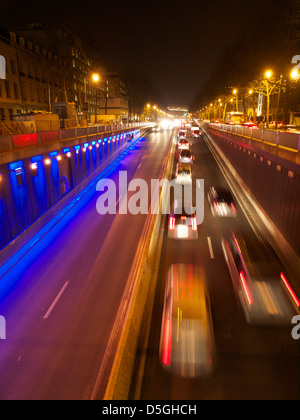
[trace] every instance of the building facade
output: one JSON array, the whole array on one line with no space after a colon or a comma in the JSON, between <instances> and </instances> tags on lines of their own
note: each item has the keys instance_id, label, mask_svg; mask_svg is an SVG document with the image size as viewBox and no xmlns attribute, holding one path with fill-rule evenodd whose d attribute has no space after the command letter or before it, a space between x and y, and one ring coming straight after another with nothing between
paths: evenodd
<instances>
[{"instance_id":1,"label":"building facade","mask_svg":"<svg viewBox=\"0 0 300 420\"><path fill-rule=\"evenodd\" d=\"M56 108L55 104L74 104L75 109L79 120L91 121L95 120L95 115L103 114L116 115L116 119L120 120L128 118L128 104L125 83L117 73L108 73L102 65L101 56L66 28L62 27L46 26L39 24L32 24L20 29L8 30L0 29L0 56L5 57L7 78L0 81L0 120L12 121L15 115L26 114L38 111L51 113ZM99 75L98 82L94 82L93 75Z\"/></svg>"},{"instance_id":2,"label":"building facade","mask_svg":"<svg viewBox=\"0 0 300 420\"><path fill-rule=\"evenodd\" d=\"M22 112L23 108L20 80L18 65L18 58L16 50L10 46L10 40L2 36L0 38L0 54L2 57L3 78L0 79L0 121L13 121L14 115Z\"/></svg>"}]
</instances>

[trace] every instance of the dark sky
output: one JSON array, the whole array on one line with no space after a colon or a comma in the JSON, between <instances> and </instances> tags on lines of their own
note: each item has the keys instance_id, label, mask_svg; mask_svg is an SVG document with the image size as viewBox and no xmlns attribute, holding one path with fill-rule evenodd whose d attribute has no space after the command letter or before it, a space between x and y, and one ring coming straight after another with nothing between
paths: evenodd
<instances>
[{"instance_id":1,"label":"dark sky","mask_svg":"<svg viewBox=\"0 0 300 420\"><path fill-rule=\"evenodd\" d=\"M89 0L78 2L67 0L27 0L1 0L0 22L8 27L11 22L18 23L23 21L32 22L47 22L53 24L63 24L68 27L80 37L88 42L101 53L105 66L111 71L123 71L134 68L147 77L161 93L167 104L184 104L189 105L216 64L223 50L233 42L253 30L259 17L267 11L272 11L272 4L277 0L204 0L173 0L147 1Z\"/></svg>"}]
</instances>

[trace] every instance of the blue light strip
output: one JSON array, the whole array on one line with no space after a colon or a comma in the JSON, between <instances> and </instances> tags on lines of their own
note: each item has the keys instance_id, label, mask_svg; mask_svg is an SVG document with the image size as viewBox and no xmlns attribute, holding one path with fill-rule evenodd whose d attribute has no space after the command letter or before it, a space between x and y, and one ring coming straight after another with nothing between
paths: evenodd
<instances>
[{"instance_id":1,"label":"blue light strip","mask_svg":"<svg viewBox=\"0 0 300 420\"><path fill-rule=\"evenodd\" d=\"M11 163L8 165L9 169L9 171L12 171L24 166L23 163L23 161L17 161L12 163Z\"/></svg>"},{"instance_id":2,"label":"blue light strip","mask_svg":"<svg viewBox=\"0 0 300 420\"><path fill-rule=\"evenodd\" d=\"M50 152L49 155L50 158L53 158L58 156L58 152L56 151L54 152Z\"/></svg>"},{"instance_id":3,"label":"blue light strip","mask_svg":"<svg viewBox=\"0 0 300 420\"><path fill-rule=\"evenodd\" d=\"M31 162L33 163L42 162L43 160L43 156L41 155L34 157L31 158Z\"/></svg>"}]
</instances>

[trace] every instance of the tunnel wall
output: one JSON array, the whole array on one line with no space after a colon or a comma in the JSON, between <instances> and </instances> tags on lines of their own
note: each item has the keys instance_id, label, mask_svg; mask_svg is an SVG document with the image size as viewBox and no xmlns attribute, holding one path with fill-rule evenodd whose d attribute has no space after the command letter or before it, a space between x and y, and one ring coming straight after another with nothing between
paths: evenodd
<instances>
[{"instance_id":1,"label":"tunnel wall","mask_svg":"<svg viewBox=\"0 0 300 420\"><path fill-rule=\"evenodd\" d=\"M112 157L119 151L126 149L130 136L139 136L140 128L111 133L106 138L105 134L95 140L37 155L20 160L0 165L0 250L2 249L46 213L69 193L91 176L96 170L111 161Z\"/></svg>"},{"instance_id":2,"label":"tunnel wall","mask_svg":"<svg viewBox=\"0 0 300 420\"><path fill-rule=\"evenodd\" d=\"M251 191L257 200L298 256L300 256L300 169L299 165L276 156L242 142L240 137L229 136L211 128L206 129L223 153Z\"/></svg>"}]
</instances>

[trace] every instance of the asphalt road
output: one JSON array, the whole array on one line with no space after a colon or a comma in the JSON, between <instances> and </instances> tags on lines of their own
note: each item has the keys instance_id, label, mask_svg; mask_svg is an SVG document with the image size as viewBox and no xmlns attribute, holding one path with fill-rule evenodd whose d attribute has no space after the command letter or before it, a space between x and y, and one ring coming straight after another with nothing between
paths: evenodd
<instances>
[{"instance_id":1,"label":"asphalt road","mask_svg":"<svg viewBox=\"0 0 300 420\"><path fill-rule=\"evenodd\" d=\"M163 247L148 344L147 348L139 348L138 356L146 354L145 369L140 371L141 362L137 357L135 377L142 376L141 389L136 387L137 382L134 378L130 394L130 399L151 400L232 400L245 399L300 400L300 350L299 341L292 340L291 333L292 327L259 327L248 324L235 294L232 282L221 247L221 238L232 231L247 233L252 246L256 246L257 238L237 201L236 205L238 217L234 219L219 219L213 217L206 198L204 223L199 227L199 238L195 241L178 241L167 238L168 218L165 226ZM204 379L186 379L175 376L163 370L159 360L159 345L166 275L170 266L177 263L199 264L204 267L209 284L216 349L216 360L212 375ZM205 179L205 194L210 186L227 186L227 182L219 168L204 139L194 139L192 149L196 159L193 168L193 179Z\"/></svg>"},{"instance_id":2,"label":"asphalt road","mask_svg":"<svg viewBox=\"0 0 300 420\"><path fill-rule=\"evenodd\" d=\"M94 389L99 370L105 360L108 364L106 350L147 215L99 215L96 210L96 203L100 193L93 187L62 220L20 261L0 280L0 314L6 318L7 339L0 341L0 400L75 400L90 399ZM150 133L138 142L117 166L112 165L112 170L105 176L115 181L118 187L119 171L128 171L128 181L134 178L140 178L149 182L154 178L159 178L164 158L170 144L171 132Z\"/></svg>"}]
</instances>

